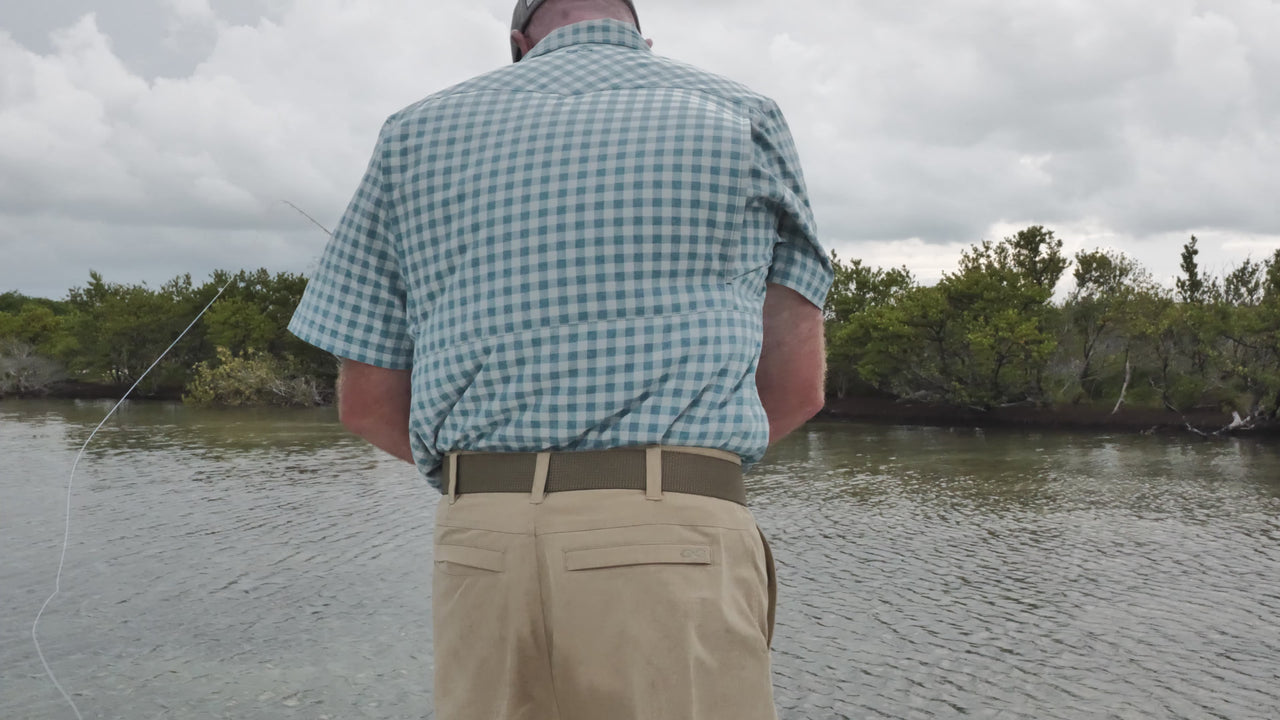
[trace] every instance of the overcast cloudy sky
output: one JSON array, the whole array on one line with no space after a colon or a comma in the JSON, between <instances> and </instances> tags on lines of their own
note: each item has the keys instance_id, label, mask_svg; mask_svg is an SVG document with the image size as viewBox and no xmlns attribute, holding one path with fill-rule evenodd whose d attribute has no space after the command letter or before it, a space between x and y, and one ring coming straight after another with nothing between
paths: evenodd
<instances>
[{"instance_id":1,"label":"overcast cloudy sky","mask_svg":"<svg viewBox=\"0 0 1280 720\"><path fill-rule=\"evenodd\" d=\"M1205 266L1220 272L1246 257L1263 258L1280 246L1280 4L1273 0L847 0L635 0L655 50L740 80L778 99L796 134L824 240L843 255L882 265L906 264L926 281L953 267L963 247L1038 223L1054 229L1071 250L1106 246L1131 253L1163 279L1176 273L1178 250L1193 232L1201 237ZM0 289L58 298L97 268L110 280L158 284L183 271L204 278L213 268L308 271L328 238L281 201L289 200L332 227L353 191L384 116L430 93L508 61L509 0L5 0L0 3Z\"/></svg>"}]
</instances>

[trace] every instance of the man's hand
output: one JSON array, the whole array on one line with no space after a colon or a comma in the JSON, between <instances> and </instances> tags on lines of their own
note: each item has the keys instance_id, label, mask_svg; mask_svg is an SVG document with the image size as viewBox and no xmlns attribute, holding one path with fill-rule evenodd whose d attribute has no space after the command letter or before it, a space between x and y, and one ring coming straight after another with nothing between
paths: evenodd
<instances>
[{"instance_id":1,"label":"man's hand","mask_svg":"<svg viewBox=\"0 0 1280 720\"><path fill-rule=\"evenodd\" d=\"M411 395L410 370L391 370L344 359L341 366L337 392L340 421L349 431L394 456L409 463L414 463L409 440L409 414Z\"/></svg>"},{"instance_id":2,"label":"man's hand","mask_svg":"<svg viewBox=\"0 0 1280 720\"><path fill-rule=\"evenodd\" d=\"M779 284L768 284L764 306L764 324L763 345L756 376L757 389L770 424L769 442L770 446L801 426L821 410L824 404L825 366L825 350L822 310L795 291Z\"/></svg>"}]
</instances>

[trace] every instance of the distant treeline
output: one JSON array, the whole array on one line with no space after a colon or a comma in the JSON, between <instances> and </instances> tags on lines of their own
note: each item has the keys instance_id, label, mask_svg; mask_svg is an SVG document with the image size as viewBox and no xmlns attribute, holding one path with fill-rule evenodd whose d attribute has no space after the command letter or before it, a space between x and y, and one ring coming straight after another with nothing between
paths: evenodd
<instances>
[{"instance_id":1,"label":"distant treeline","mask_svg":"<svg viewBox=\"0 0 1280 720\"><path fill-rule=\"evenodd\" d=\"M1240 414L1233 430L1273 425L1280 419L1280 248L1269 259L1247 260L1221 278L1208 275L1200 268L1198 241L1194 236L1181 248L1181 271L1172 288L1161 286L1137 262L1121 253L1104 250L1084 251L1068 259L1053 232L1035 225L1001 241L976 244L963 254L959 267L932 286L921 286L907 268L882 269L836 258L836 282L826 306L830 396L871 395L986 411L1020 404L1039 407L1088 406L1112 413L1127 405L1187 413L1209 409ZM1070 269L1075 287L1058 303L1055 291Z\"/></svg>"},{"instance_id":2,"label":"distant treeline","mask_svg":"<svg viewBox=\"0 0 1280 720\"><path fill-rule=\"evenodd\" d=\"M338 368L332 356L297 339L285 329L306 285L306 277L288 273L272 274L263 269L252 272L214 272L209 280L197 286L187 274L156 288L107 282L94 271L87 286L71 289L64 301L31 298L12 292L0 295L0 394L39 394L53 390L72 395L116 392L133 384L229 281L226 292L139 386L137 396L175 398L201 403L239 405L251 404L312 405L330 401Z\"/></svg>"},{"instance_id":3,"label":"distant treeline","mask_svg":"<svg viewBox=\"0 0 1280 720\"><path fill-rule=\"evenodd\" d=\"M1052 231L1035 225L1001 241L976 244L965 252L958 268L933 285L920 285L907 268L878 268L835 257L836 281L826 305L830 397L878 397L984 411L1018 405L1043 408L1088 407L1105 413L1128 406L1186 413L1208 409L1239 414L1240 429L1280 423L1280 248L1270 258L1247 260L1220 278L1202 272L1196 237L1181 249L1181 271L1173 287L1161 286L1134 260L1116 251L1092 250L1067 258ZM261 271L234 274L219 271L201 285L182 275L158 288L108 283L97 273L58 302L11 293L0 295L0 395L120 389L132 384L229 280L228 291L140 386L140 395L215 404L313 404L331 401L337 368L335 358L294 338L285 328L307 282L302 275ZM1055 292L1070 271L1074 287L1064 298Z\"/></svg>"}]
</instances>

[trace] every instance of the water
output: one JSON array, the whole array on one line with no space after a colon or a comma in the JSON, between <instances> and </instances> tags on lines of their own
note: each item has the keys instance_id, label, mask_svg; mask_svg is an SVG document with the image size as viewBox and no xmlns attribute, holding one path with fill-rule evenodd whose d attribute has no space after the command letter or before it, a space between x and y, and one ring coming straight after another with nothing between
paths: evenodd
<instances>
[{"instance_id":1,"label":"water","mask_svg":"<svg viewBox=\"0 0 1280 720\"><path fill-rule=\"evenodd\" d=\"M775 549L782 585L775 648L776 694L782 718L1275 718L1280 709L1280 451L1263 443L814 424L779 446L749 478L753 506ZM430 525L437 497L406 467L343 435L331 411L215 411L146 404L129 406L96 439L77 476L70 552L62 590L40 626L46 655L87 718L430 718ZM61 543L66 474L79 446L109 406L101 403L0 402L0 719L72 718L41 669L29 636L31 620L51 589Z\"/></svg>"}]
</instances>

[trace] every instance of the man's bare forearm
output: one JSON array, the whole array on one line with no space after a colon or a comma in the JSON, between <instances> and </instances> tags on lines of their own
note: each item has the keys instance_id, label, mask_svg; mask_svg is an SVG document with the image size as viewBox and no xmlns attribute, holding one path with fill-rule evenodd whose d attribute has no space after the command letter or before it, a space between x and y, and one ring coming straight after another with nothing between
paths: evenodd
<instances>
[{"instance_id":1,"label":"man's bare forearm","mask_svg":"<svg viewBox=\"0 0 1280 720\"><path fill-rule=\"evenodd\" d=\"M770 424L769 443L773 444L800 427L822 409L824 400L825 358L822 311L793 290L780 285L770 284L767 291L764 309L764 340L757 372L757 390Z\"/></svg>"},{"instance_id":2,"label":"man's bare forearm","mask_svg":"<svg viewBox=\"0 0 1280 720\"><path fill-rule=\"evenodd\" d=\"M352 432L373 445L399 459L409 463L414 463L407 427L407 416L404 425L394 422L364 426L358 430L349 428Z\"/></svg>"},{"instance_id":3,"label":"man's bare forearm","mask_svg":"<svg viewBox=\"0 0 1280 720\"><path fill-rule=\"evenodd\" d=\"M764 391L760 393L761 401L769 421L769 444L772 445L801 427L821 410L822 404L814 402L811 397L793 393Z\"/></svg>"},{"instance_id":4,"label":"man's bare forearm","mask_svg":"<svg viewBox=\"0 0 1280 720\"><path fill-rule=\"evenodd\" d=\"M340 421L349 431L397 458L410 463L414 462L410 444L409 427L411 392L409 371L380 368L345 359L341 368L337 392Z\"/></svg>"}]
</instances>

